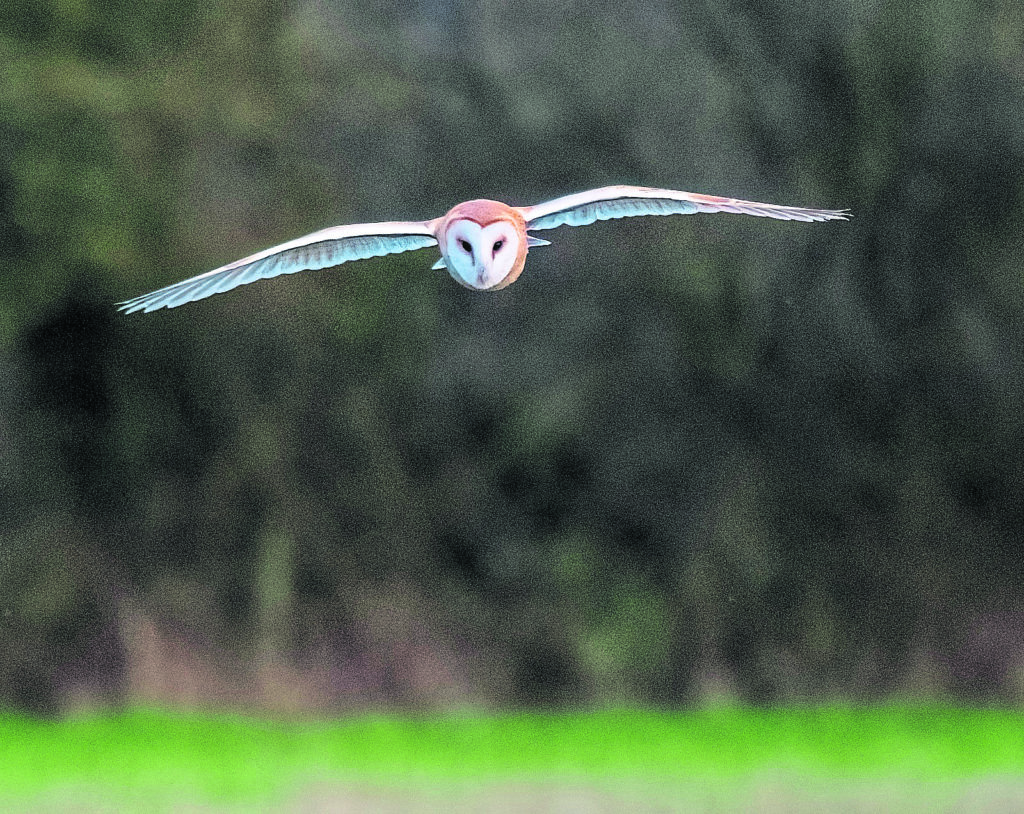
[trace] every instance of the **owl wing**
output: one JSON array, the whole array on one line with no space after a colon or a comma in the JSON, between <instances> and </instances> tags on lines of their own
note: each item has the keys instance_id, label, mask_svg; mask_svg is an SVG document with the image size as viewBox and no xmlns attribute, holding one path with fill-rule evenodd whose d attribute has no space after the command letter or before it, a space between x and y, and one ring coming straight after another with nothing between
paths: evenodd
<instances>
[{"instance_id":1,"label":"owl wing","mask_svg":"<svg viewBox=\"0 0 1024 814\"><path fill-rule=\"evenodd\" d=\"M555 228L563 225L580 226L603 220L644 215L692 214L702 212L725 212L746 214L783 220L816 221L847 219L848 211L814 209L753 202L724 197L712 196L673 190L619 185L600 188L562 197L533 206L519 207L529 231Z\"/></svg>"},{"instance_id":2,"label":"owl wing","mask_svg":"<svg viewBox=\"0 0 1024 814\"><path fill-rule=\"evenodd\" d=\"M129 314L137 311L150 312L164 307L171 308L229 290L258 280L301 271L321 269L349 261L425 248L437 243L428 222L385 222L368 224L355 224L330 227L262 251L216 269L121 303L119 309Z\"/></svg>"}]
</instances>

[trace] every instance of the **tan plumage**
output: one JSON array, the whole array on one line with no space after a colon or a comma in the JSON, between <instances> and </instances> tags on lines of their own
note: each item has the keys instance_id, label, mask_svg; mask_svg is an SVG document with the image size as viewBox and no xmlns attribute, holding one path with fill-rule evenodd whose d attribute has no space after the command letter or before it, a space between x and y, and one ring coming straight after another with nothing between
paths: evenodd
<instances>
[{"instance_id":1,"label":"tan plumage","mask_svg":"<svg viewBox=\"0 0 1024 814\"><path fill-rule=\"evenodd\" d=\"M512 284L522 273L529 247L549 243L527 233L565 225L578 226L601 220L644 215L691 214L701 212L731 212L778 219L810 222L847 219L848 212L775 205L671 190L619 185L573 194L533 206L515 207L496 201L480 199L458 204L441 217L426 221L404 221L331 227L265 250L206 273L121 303L120 308L128 313L174 307L260 279L306 270L323 268L355 260L438 245L442 256L434 268L446 268L459 283L475 290L498 290Z\"/></svg>"}]
</instances>

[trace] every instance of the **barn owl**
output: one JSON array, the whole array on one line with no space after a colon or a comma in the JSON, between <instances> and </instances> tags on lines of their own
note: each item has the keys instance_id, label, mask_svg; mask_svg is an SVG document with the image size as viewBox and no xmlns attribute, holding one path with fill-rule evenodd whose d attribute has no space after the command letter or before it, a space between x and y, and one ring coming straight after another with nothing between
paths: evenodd
<instances>
[{"instance_id":1,"label":"barn owl","mask_svg":"<svg viewBox=\"0 0 1024 814\"><path fill-rule=\"evenodd\" d=\"M528 233L566 225L581 226L604 220L635 216L724 212L809 222L846 219L848 212L776 205L663 189L618 185L573 194L535 205L518 207L487 199L462 202L437 219L422 221L400 221L330 227L262 251L200 275L118 304L127 313L176 307L265 278L337 265L349 261L437 246L442 256L432 268L446 269L455 280L467 288L480 291L497 291L513 283L522 273L529 248L550 243Z\"/></svg>"}]
</instances>

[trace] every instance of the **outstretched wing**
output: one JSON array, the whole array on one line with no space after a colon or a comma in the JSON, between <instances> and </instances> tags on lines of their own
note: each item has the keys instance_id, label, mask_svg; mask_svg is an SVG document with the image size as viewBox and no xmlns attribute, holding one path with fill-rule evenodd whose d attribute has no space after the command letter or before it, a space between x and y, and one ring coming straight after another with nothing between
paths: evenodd
<instances>
[{"instance_id":1,"label":"outstretched wing","mask_svg":"<svg viewBox=\"0 0 1024 814\"><path fill-rule=\"evenodd\" d=\"M618 185L605 187L562 197L541 204L518 208L525 218L527 230L539 230L555 228L563 225L580 226L603 220L644 215L692 214L702 212L731 212L783 220L820 221L847 219L849 211L825 210L767 204L673 190Z\"/></svg>"},{"instance_id":2,"label":"outstretched wing","mask_svg":"<svg viewBox=\"0 0 1024 814\"><path fill-rule=\"evenodd\" d=\"M320 269L350 261L429 247L437 242L427 222L386 222L331 227L262 251L214 270L121 303L119 308L129 314L137 311L150 312L164 307L171 308L229 290L261 279L308 270Z\"/></svg>"}]
</instances>

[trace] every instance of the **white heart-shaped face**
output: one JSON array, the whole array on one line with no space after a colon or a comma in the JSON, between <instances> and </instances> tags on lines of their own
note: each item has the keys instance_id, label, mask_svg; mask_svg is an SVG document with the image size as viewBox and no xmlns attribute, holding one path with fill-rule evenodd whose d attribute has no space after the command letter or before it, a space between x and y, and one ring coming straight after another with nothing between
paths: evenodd
<instances>
[{"instance_id":1,"label":"white heart-shaped face","mask_svg":"<svg viewBox=\"0 0 1024 814\"><path fill-rule=\"evenodd\" d=\"M512 223L505 221L496 221L483 228L473 220L461 219L453 222L447 230L445 244L442 248L445 261L451 275L458 281L471 288L485 290L499 285L511 272L519 250L520 237Z\"/></svg>"}]
</instances>

